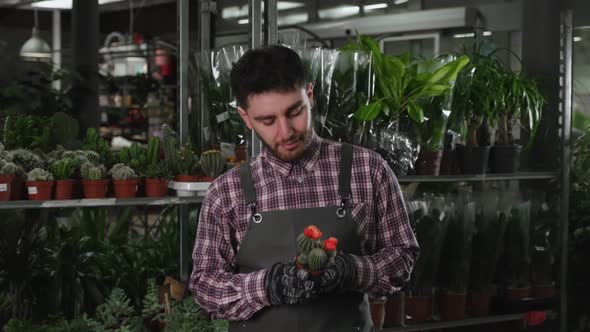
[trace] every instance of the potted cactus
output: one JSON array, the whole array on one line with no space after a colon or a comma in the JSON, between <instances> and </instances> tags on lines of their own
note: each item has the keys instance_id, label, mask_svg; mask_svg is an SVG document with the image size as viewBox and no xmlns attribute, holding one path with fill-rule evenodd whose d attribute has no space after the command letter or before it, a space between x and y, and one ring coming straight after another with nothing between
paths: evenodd
<instances>
[{"instance_id":1,"label":"potted cactus","mask_svg":"<svg viewBox=\"0 0 590 332\"><path fill-rule=\"evenodd\" d=\"M199 182L199 177L194 174L198 167L198 161L190 143L187 143L184 147L179 147L178 140L175 132L167 125L163 125L162 129L163 133L163 147L167 166L170 172L172 172L175 177L176 182Z\"/></svg>"},{"instance_id":2,"label":"potted cactus","mask_svg":"<svg viewBox=\"0 0 590 332\"><path fill-rule=\"evenodd\" d=\"M114 194L116 198L131 198L136 196L139 182L137 175L132 168L121 163L119 163L114 165L109 172L113 180Z\"/></svg>"},{"instance_id":3,"label":"potted cactus","mask_svg":"<svg viewBox=\"0 0 590 332\"><path fill-rule=\"evenodd\" d=\"M76 163L74 159L67 158L63 158L51 162L49 166L49 170L52 174L56 181L55 188L55 200L67 200L73 198L73 192L75 181L72 177L76 168Z\"/></svg>"},{"instance_id":4,"label":"potted cactus","mask_svg":"<svg viewBox=\"0 0 590 332\"><path fill-rule=\"evenodd\" d=\"M205 176L201 178L201 181L206 182L211 182L223 172L224 168L224 164L219 150L210 150L202 153L200 159L200 165L202 169L205 174Z\"/></svg>"},{"instance_id":5,"label":"potted cactus","mask_svg":"<svg viewBox=\"0 0 590 332\"><path fill-rule=\"evenodd\" d=\"M25 174L23 169L19 166L14 163L3 160L0 160L0 201L13 200L18 200L22 198L23 184L22 178Z\"/></svg>"},{"instance_id":6,"label":"potted cactus","mask_svg":"<svg viewBox=\"0 0 590 332\"><path fill-rule=\"evenodd\" d=\"M27 179L26 184L28 192L28 196L29 200L49 200L52 198L52 194L54 183L54 179L52 174L48 171L44 170L40 168L36 168L27 173Z\"/></svg>"},{"instance_id":7,"label":"potted cactus","mask_svg":"<svg viewBox=\"0 0 590 332\"><path fill-rule=\"evenodd\" d=\"M153 164L148 165L145 172L146 179L145 182L145 191L147 197L162 197L167 195L168 189L168 181L170 177L170 173L164 160Z\"/></svg>"},{"instance_id":8,"label":"potted cactus","mask_svg":"<svg viewBox=\"0 0 590 332\"><path fill-rule=\"evenodd\" d=\"M85 198L105 198L110 180L106 178L106 168L102 165L96 165L90 162L85 162L81 167L82 185Z\"/></svg>"},{"instance_id":9,"label":"potted cactus","mask_svg":"<svg viewBox=\"0 0 590 332\"><path fill-rule=\"evenodd\" d=\"M297 252L296 263L298 267L307 271L314 276L319 276L327 265L336 254L338 240L333 237L328 238L322 243L320 239L323 233L315 226L311 225L306 228L303 233L299 235L296 242L297 244Z\"/></svg>"}]
</instances>

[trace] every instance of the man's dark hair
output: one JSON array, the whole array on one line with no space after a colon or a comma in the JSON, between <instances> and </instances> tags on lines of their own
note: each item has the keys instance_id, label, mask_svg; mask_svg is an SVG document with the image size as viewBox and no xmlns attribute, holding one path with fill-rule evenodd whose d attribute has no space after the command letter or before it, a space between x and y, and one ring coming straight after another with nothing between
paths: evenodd
<instances>
[{"instance_id":1,"label":"man's dark hair","mask_svg":"<svg viewBox=\"0 0 590 332\"><path fill-rule=\"evenodd\" d=\"M232 68L230 79L232 90L236 97L238 105L247 109L249 96L266 92L289 92L302 87L306 85L305 69L301 60L297 53L287 47L275 45L249 50L245 53Z\"/></svg>"}]
</instances>

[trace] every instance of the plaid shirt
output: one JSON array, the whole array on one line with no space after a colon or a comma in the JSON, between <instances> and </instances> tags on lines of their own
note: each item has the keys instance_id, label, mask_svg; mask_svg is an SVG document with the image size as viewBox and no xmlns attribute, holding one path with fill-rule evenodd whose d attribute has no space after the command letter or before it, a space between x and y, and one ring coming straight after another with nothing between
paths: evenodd
<instances>
[{"instance_id":1,"label":"plaid shirt","mask_svg":"<svg viewBox=\"0 0 590 332\"><path fill-rule=\"evenodd\" d=\"M237 253L248 228L250 214L244 203L238 168L234 168L215 180L210 187L201 210L193 255L193 270L189 283L189 287L197 302L216 319L245 320L264 307L269 305L264 286L265 270L248 273L234 273ZM351 186L352 192L351 211L361 243L362 256L353 256L357 270L356 289L376 295L393 293L401 288L408 280L414 263L419 253L419 248L411 228L400 188L396 178L386 162L374 151L354 146ZM302 158L295 162L284 162L265 149L251 161L252 174L257 196L257 211L280 210L331 206L339 204L338 179L341 144L321 139L314 133L312 139Z\"/></svg>"}]
</instances>

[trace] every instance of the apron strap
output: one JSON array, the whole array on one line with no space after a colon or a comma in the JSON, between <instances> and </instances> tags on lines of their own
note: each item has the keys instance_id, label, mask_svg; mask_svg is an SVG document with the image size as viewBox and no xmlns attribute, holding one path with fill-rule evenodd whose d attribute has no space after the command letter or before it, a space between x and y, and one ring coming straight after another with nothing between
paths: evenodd
<instances>
[{"instance_id":1,"label":"apron strap","mask_svg":"<svg viewBox=\"0 0 590 332\"><path fill-rule=\"evenodd\" d=\"M339 194L342 200L342 203L346 203L350 199L352 194L351 189L351 175L353 155L353 146L346 143L342 143L341 156L340 162L339 183L338 188Z\"/></svg>"},{"instance_id":2,"label":"apron strap","mask_svg":"<svg viewBox=\"0 0 590 332\"><path fill-rule=\"evenodd\" d=\"M242 188L244 198L247 206L250 206L256 202L256 194L255 189L252 178L251 169L249 163L245 161L239 168L240 177Z\"/></svg>"}]
</instances>

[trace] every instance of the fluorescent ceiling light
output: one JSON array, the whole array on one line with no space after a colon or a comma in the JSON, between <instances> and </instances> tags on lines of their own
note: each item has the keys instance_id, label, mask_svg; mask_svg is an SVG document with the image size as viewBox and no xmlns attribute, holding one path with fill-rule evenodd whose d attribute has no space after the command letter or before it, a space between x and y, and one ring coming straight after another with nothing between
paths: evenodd
<instances>
[{"instance_id":1,"label":"fluorescent ceiling light","mask_svg":"<svg viewBox=\"0 0 590 332\"><path fill-rule=\"evenodd\" d=\"M395 0L394 3L395 5L399 5L405 3L406 3L410 0Z\"/></svg>"},{"instance_id":2,"label":"fluorescent ceiling light","mask_svg":"<svg viewBox=\"0 0 590 332\"><path fill-rule=\"evenodd\" d=\"M249 19L240 19L239 21L238 19L238 24L247 24L249 23Z\"/></svg>"},{"instance_id":3,"label":"fluorescent ceiling light","mask_svg":"<svg viewBox=\"0 0 590 332\"><path fill-rule=\"evenodd\" d=\"M475 37L475 33L465 33L463 34L455 34L454 33L453 38L471 38ZM492 32L490 31L484 31L483 34L483 36L491 36L492 34Z\"/></svg>"},{"instance_id":4,"label":"fluorescent ceiling light","mask_svg":"<svg viewBox=\"0 0 590 332\"><path fill-rule=\"evenodd\" d=\"M330 8L322 9L318 10L318 15L320 19L336 19L359 14L360 10L359 6L348 6L341 6Z\"/></svg>"},{"instance_id":5,"label":"fluorescent ceiling light","mask_svg":"<svg viewBox=\"0 0 590 332\"><path fill-rule=\"evenodd\" d=\"M590 29L590 26L577 26L579 27L575 27L574 29Z\"/></svg>"},{"instance_id":6,"label":"fluorescent ceiling light","mask_svg":"<svg viewBox=\"0 0 590 332\"><path fill-rule=\"evenodd\" d=\"M292 25L307 22L308 20L308 14L306 13L298 13L300 14L295 14L287 15L283 17L278 17L277 20L277 24L280 25Z\"/></svg>"},{"instance_id":7,"label":"fluorescent ceiling light","mask_svg":"<svg viewBox=\"0 0 590 332\"><path fill-rule=\"evenodd\" d=\"M574 36L576 37L573 37L573 41L575 42L579 42L583 40L582 37L578 36Z\"/></svg>"},{"instance_id":8,"label":"fluorescent ceiling light","mask_svg":"<svg viewBox=\"0 0 590 332\"><path fill-rule=\"evenodd\" d=\"M389 7L387 3L375 3L377 4L366 5L364 6L364 10L367 11L381 9Z\"/></svg>"},{"instance_id":9,"label":"fluorescent ceiling light","mask_svg":"<svg viewBox=\"0 0 590 332\"><path fill-rule=\"evenodd\" d=\"M229 6L222 9L221 14L222 19L228 19L248 16L248 12L249 10L248 5L244 5L240 6ZM302 7L305 5L302 3L290 1L277 1L277 10L280 11ZM264 1L263 4L263 9L264 7Z\"/></svg>"},{"instance_id":10,"label":"fluorescent ceiling light","mask_svg":"<svg viewBox=\"0 0 590 332\"><path fill-rule=\"evenodd\" d=\"M72 7L72 0L44 0L46 1L42 1L36 2L31 4L31 7L37 8L58 9L71 9ZM99 0L99 5L107 4L109 3L123 1L121 0Z\"/></svg>"}]
</instances>

